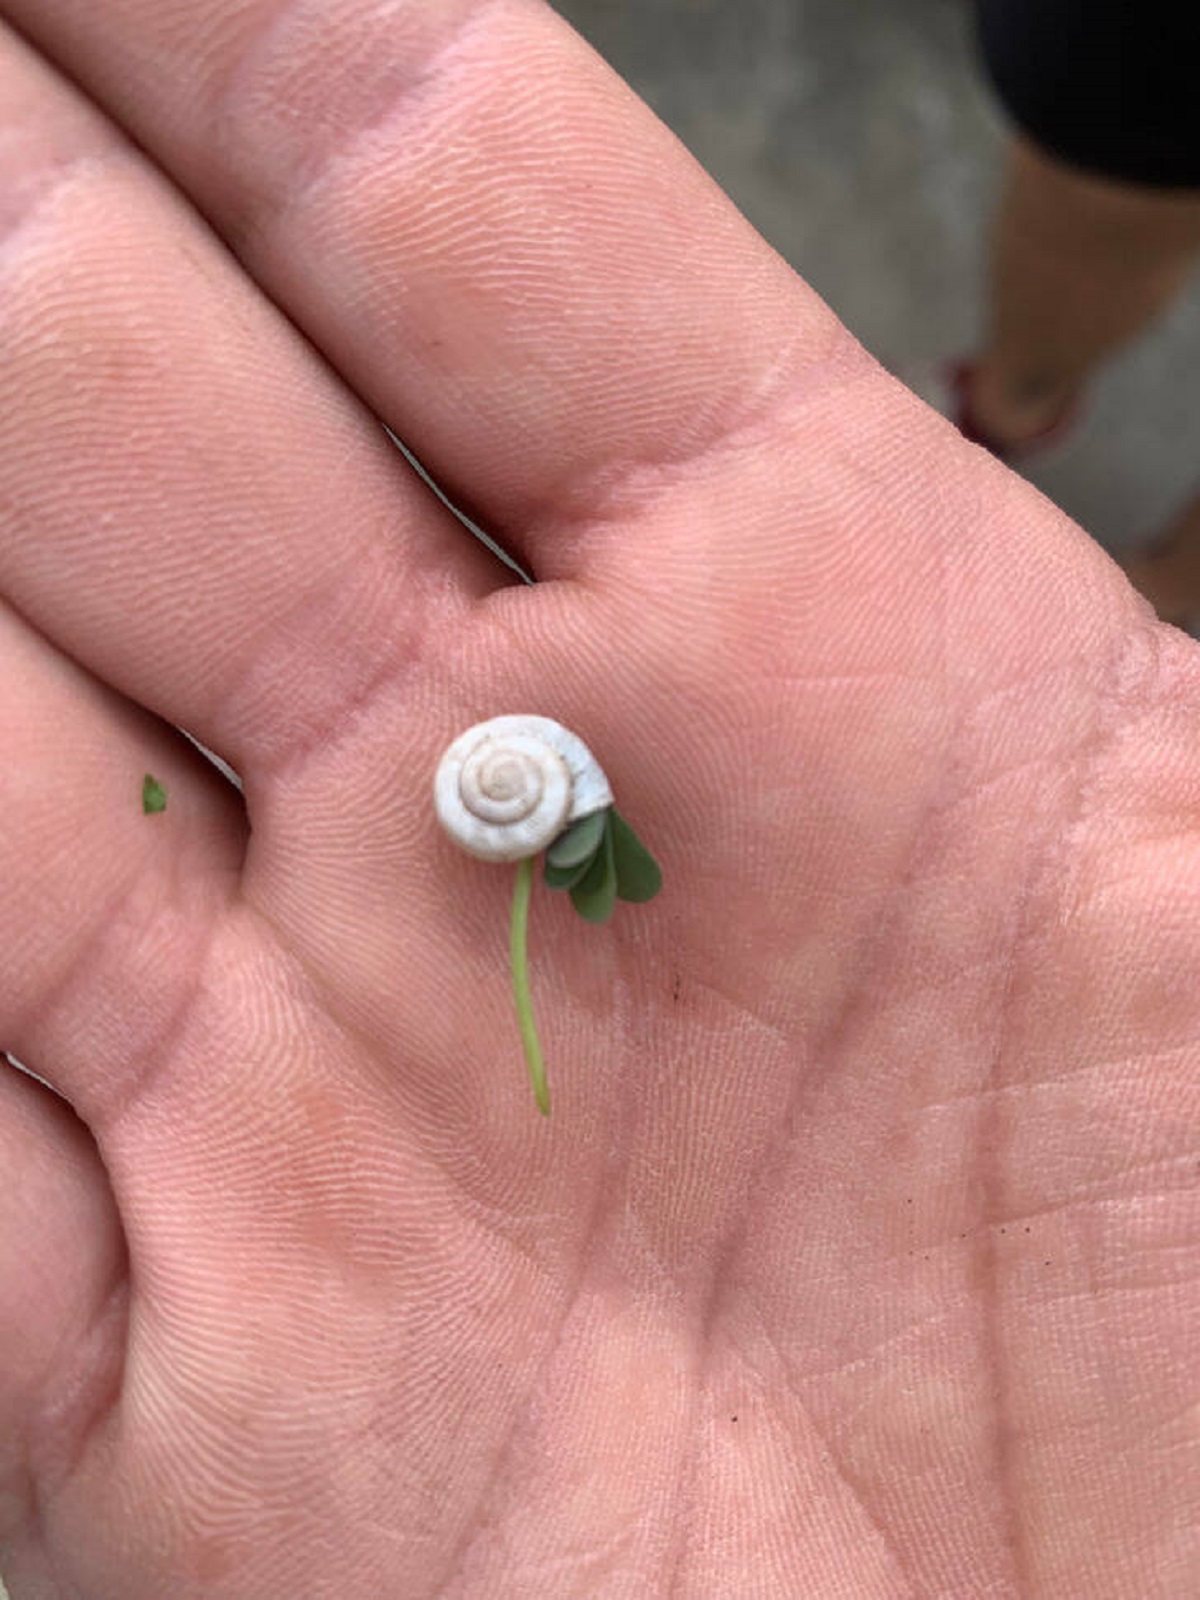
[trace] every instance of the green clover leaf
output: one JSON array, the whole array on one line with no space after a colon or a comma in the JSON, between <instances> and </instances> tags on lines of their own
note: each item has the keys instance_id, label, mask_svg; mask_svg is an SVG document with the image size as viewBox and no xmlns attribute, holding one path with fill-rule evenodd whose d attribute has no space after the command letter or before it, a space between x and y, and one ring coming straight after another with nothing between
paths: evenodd
<instances>
[{"instance_id":1,"label":"green clover leaf","mask_svg":"<svg viewBox=\"0 0 1200 1600\"><path fill-rule=\"evenodd\" d=\"M615 907L617 883L613 846L610 810L605 812L601 845L593 857L586 873L570 890L572 902L577 912L589 922L602 923L610 918Z\"/></svg>"},{"instance_id":2,"label":"green clover leaf","mask_svg":"<svg viewBox=\"0 0 1200 1600\"><path fill-rule=\"evenodd\" d=\"M616 891L619 898L627 902L644 903L655 897L662 887L662 872L654 858L638 838L630 826L614 807L610 812L609 830L612 842L616 876Z\"/></svg>"},{"instance_id":3,"label":"green clover leaf","mask_svg":"<svg viewBox=\"0 0 1200 1600\"><path fill-rule=\"evenodd\" d=\"M546 856L546 865L557 869L589 864L601 845L606 824L607 810L600 810L583 817L569 826L550 846Z\"/></svg>"}]
</instances>

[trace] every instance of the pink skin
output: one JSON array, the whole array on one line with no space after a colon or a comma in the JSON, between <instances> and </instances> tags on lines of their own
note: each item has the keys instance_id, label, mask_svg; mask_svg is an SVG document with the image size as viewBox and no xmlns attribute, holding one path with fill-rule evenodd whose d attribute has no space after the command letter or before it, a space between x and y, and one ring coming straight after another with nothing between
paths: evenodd
<instances>
[{"instance_id":1,"label":"pink skin","mask_svg":"<svg viewBox=\"0 0 1200 1600\"><path fill-rule=\"evenodd\" d=\"M1190 1593L1197 1495L1195 1077L1200 1018L1200 662L1086 537L882 374L625 89L549 11L529 2L4 0L0 56L0 582L1 879L7 892L0 1039L78 1109L13 1070L0 1078L0 1562L15 1600L367 1596L1113 1596ZM508 874L457 855L433 822L430 776L444 743L478 717L527 708L581 731L667 874L663 896L596 931L546 895L533 906L533 981L556 1104L549 1124L531 1106L507 986ZM545 581L533 592L509 584L404 470L374 420L382 416ZM242 803L159 719L186 726L245 773ZM166 813L141 815L144 771L167 785Z\"/></svg>"}]
</instances>

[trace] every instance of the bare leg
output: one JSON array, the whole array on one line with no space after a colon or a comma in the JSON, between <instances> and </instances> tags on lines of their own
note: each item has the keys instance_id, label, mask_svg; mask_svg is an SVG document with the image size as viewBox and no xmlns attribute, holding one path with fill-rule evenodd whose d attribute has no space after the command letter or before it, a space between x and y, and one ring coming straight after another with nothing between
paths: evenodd
<instances>
[{"instance_id":1,"label":"bare leg","mask_svg":"<svg viewBox=\"0 0 1200 1600\"><path fill-rule=\"evenodd\" d=\"M1200 193L1153 190L1086 175L1053 160L1017 139L993 239L991 316L985 346L975 371L971 397L976 422L1000 444L1018 444L1054 422L1081 391L1095 367L1143 328L1177 296L1200 249Z\"/></svg>"},{"instance_id":2,"label":"bare leg","mask_svg":"<svg viewBox=\"0 0 1200 1600\"><path fill-rule=\"evenodd\" d=\"M1200 496L1181 515L1166 535L1150 553L1129 558L1124 564L1129 579L1153 605L1164 620L1193 627L1200 622Z\"/></svg>"}]
</instances>

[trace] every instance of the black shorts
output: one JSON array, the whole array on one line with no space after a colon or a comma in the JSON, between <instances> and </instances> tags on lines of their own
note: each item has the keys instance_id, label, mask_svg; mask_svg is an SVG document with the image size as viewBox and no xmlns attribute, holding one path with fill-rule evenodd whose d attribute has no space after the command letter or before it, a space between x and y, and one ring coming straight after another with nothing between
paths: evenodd
<instances>
[{"instance_id":1,"label":"black shorts","mask_svg":"<svg viewBox=\"0 0 1200 1600\"><path fill-rule=\"evenodd\" d=\"M1110 178L1159 187L1200 189L1200 0L977 0L980 40L987 71L1010 116L1033 143L1070 165Z\"/></svg>"}]
</instances>

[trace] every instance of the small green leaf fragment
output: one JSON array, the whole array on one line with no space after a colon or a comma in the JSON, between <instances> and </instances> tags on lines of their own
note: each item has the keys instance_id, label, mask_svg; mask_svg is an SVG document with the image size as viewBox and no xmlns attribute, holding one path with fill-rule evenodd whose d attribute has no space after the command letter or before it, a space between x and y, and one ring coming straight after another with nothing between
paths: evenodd
<instances>
[{"instance_id":1,"label":"small green leaf fragment","mask_svg":"<svg viewBox=\"0 0 1200 1600\"><path fill-rule=\"evenodd\" d=\"M610 829L615 863L616 891L619 898L628 902L645 902L657 895L662 886L662 873L658 864L625 820L614 808L611 813Z\"/></svg>"},{"instance_id":2,"label":"small green leaf fragment","mask_svg":"<svg viewBox=\"0 0 1200 1600\"><path fill-rule=\"evenodd\" d=\"M569 826L550 846L547 852L547 864L555 868L567 868L589 864L600 847L604 834L607 811L602 810L583 817Z\"/></svg>"},{"instance_id":3,"label":"small green leaf fragment","mask_svg":"<svg viewBox=\"0 0 1200 1600\"><path fill-rule=\"evenodd\" d=\"M570 890L572 902L577 912L589 922L602 923L610 918L615 907L617 878L614 861L612 831L608 819L612 815L611 811L606 814L602 844L592 861L584 877Z\"/></svg>"},{"instance_id":4,"label":"small green leaf fragment","mask_svg":"<svg viewBox=\"0 0 1200 1600\"><path fill-rule=\"evenodd\" d=\"M148 814L159 813L165 810L167 803L167 790L148 772L143 778L142 799L143 813Z\"/></svg>"}]
</instances>

